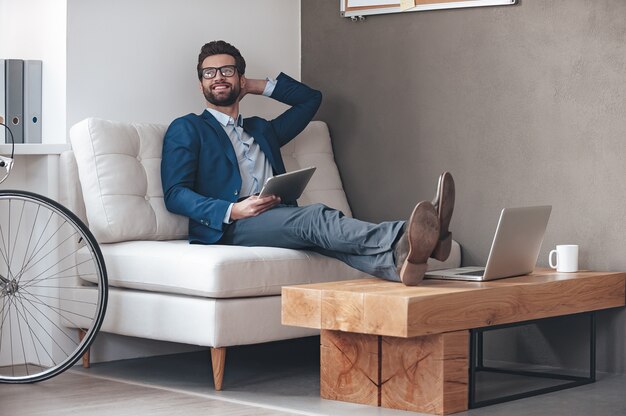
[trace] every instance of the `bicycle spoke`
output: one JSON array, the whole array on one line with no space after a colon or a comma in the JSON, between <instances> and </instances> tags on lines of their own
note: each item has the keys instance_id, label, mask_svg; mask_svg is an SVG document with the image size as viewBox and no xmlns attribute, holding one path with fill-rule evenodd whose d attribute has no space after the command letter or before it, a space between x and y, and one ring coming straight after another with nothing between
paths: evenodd
<instances>
[{"instance_id":1,"label":"bicycle spoke","mask_svg":"<svg viewBox=\"0 0 626 416\"><path fill-rule=\"evenodd\" d=\"M56 342L46 329L33 314L29 309L25 309L28 314L30 314L33 319L39 326L50 338L53 342L57 343ZM41 340L35 334L35 336L44 350L50 359L52 363L56 365L56 363L54 359Z\"/></svg>"},{"instance_id":2,"label":"bicycle spoke","mask_svg":"<svg viewBox=\"0 0 626 416\"><path fill-rule=\"evenodd\" d=\"M7 246L4 235L2 224L0 222L0 240L2 244L2 246L0 247L0 251L1 253L3 248L5 253L6 251L7 253ZM8 256L5 260L7 261L7 265L8 263ZM7 217L9 222L10 222L10 218L8 217Z\"/></svg>"},{"instance_id":3,"label":"bicycle spoke","mask_svg":"<svg viewBox=\"0 0 626 416\"><path fill-rule=\"evenodd\" d=\"M11 357L11 361L12 373L13 377L15 375L14 371L15 363L14 365L13 348L12 327L11 309L9 305L9 342Z\"/></svg>"},{"instance_id":4,"label":"bicycle spoke","mask_svg":"<svg viewBox=\"0 0 626 416\"><path fill-rule=\"evenodd\" d=\"M8 294L4 299L4 301L2 311L2 319L0 323L0 353L2 349L2 344L4 332L4 324L7 318L8 314L8 309L10 306L10 300ZM8 347L11 348L11 346Z\"/></svg>"},{"instance_id":5,"label":"bicycle spoke","mask_svg":"<svg viewBox=\"0 0 626 416\"><path fill-rule=\"evenodd\" d=\"M32 264L26 269L22 271L18 272L19 277L18 280L28 271L33 268L33 267L44 259L49 255L54 252L54 250L59 248L64 243L69 239L73 237L77 233L73 233L75 234L69 236L61 242L55 247L54 247L38 260ZM58 261L53 265L49 267L46 271L58 264L68 257L72 255L78 251L77 248L75 251L69 254L62 259ZM42 248L48 243L46 242ZM47 240L51 242L51 239Z\"/></svg>"},{"instance_id":6,"label":"bicycle spoke","mask_svg":"<svg viewBox=\"0 0 626 416\"><path fill-rule=\"evenodd\" d=\"M69 302L86 304L95 306L96 304L97 306L97 302L91 302L72 299L67 298L63 298L59 296L55 297L56 296L51 296L39 294L36 295L37 298L45 298L52 299ZM32 296L36 296L29 293Z\"/></svg>"},{"instance_id":7,"label":"bicycle spoke","mask_svg":"<svg viewBox=\"0 0 626 416\"><path fill-rule=\"evenodd\" d=\"M48 218L44 227L40 234L39 238L35 244L33 248L33 251L30 256L29 259L23 267L26 267L34 257L42 249L37 249L41 240L44 236L52 219L54 213L51 211L49 214ZM53 234L46 242L55 235ZM34 223L33 226L35 225ZM45 242L44 245L45 247Z\"/></svg>"},{"instance_id":8,"label":"bicycle spoke","mask_svg":"<svg viewBox=\"0 0 626 416\"><path fill-rule=\"evenodd\" d=\"M32 345L33 345L33 349L35 353L39 367L42 368L44 367L41 362L37 348L37 346L35 343L34 337L36 337L32 328L25 313L26 312L26 308L23 303L21 299L18 299L22 307L23 313L22 315L25 322L28 328Z\"/></svg>"},{"instance_id":9,"label":"bicycle spoke","mask_svg":"<svg viewBox=\"0 0 626 416\"><path fill-rule=\"evenodd\" d=\"M24 297L22 299L29 303L49 322L62 334L76 345L78 345L72 337L71 337L61 328L36 306L34 305L32 301ZM59 344L56 340L48 331L38 320L37 322L39 325L50 338L59 348L64 354L68 354ZM35 320L36 318L30 310L31 309L27 309L28 312Z\"/></svg>"},{"instance_id":10,"label":"bicycle spoke","mask_svg":"<svg viewBox=\"0 0 626 416\"><path fill-rule=\"evenodd\" d=\"M2 320L0 323L0 355L2 352L2 348L3 342L2 344L4 332L3 327L4 329L5 313L5 309L3 304L2 316ZM8 347L11 348L11 346Z\"/></svg>"},{"instance_id":11,"label":"bicycle spoke","mask_svg":"<svg viewBox=\"0 0 626 416\"><path fill-rule=\"evenodd\" d=\"M87 289L89 290L93 290L99 286L95 284L92 285L94 286L46 286L38 285L33 287L38 288L59 289L85 290Z\"/></svg>"},{"instance_id":12,"label":"bicycle spoke","mask_svg":"<svg viewBox=\"0 0 626 416\"><path fill-rule=\"evenodd\" d=\"M69 257L77 252L77 250L69 254L49 267L45 270L41 272L37 275L33 277L33 280L37 278L48 271L56 266L61 263ZM69 270L75 267L79 266L88 262L92 260L90 259L89 259L77 264L71 265L65 269L61 270L55 273L61 273ZM20 275L20 280L23 275L24 274Z\"/></svg>"},{"instance_id":13,"label":"bicycle spoke","mask_svg":"<svg viewBox=\"0 0 626 416\"><path fill-rule=\"evenodd\" d=\"M5 299L5 302L3 306L2 313L3 315L2 322L0 322L0 348L2 344L1 345L2 336L4 333L3 329L4 325L4 323L6 320L6 316L7 316L10 305L10 298L8 295Z\"/></svg>"},{"instance_id":14,"label":"bicycle spoke","mask_svg":"<svg viewBox=\"0 0 626 416\"><path fill-rule=\"evenodd\" d=\"M7 255L3 249L4 248L0 247L0 256L4 262L8 267L9 265ZM7 278L6 276L7 282L11 277L10 269L7 270L7 271ZM1 233L1 228L0 231Z\"/></svg>"},{"instance_id":15,"label":"bicycle spoke","mask_svg":"<svg viewBox=\"0 0 626 416\"><path fill-rule=\"evenodd\" d=\"M0 253L5 262L7 266L7 278L10 279L12 278L11 265L8 259L9 255L7 246L4 239L4 235L2 230L2 226L0 224L0 237L2 240L2 247L0 247ZM4 250L1 249L4 248Z\"/></svg>"},{"instance_id":16,"label":"bicycle spoke","mask_svg":"<svg viewBox=\"0 0 626 416\"><path fill-rule=\"evenodd\" d=\"M33 219L31 228L27 244L25 249L24 250L24 256L22 260L22 264L20 268L20 270L24 270L24 269L26 262L27 256L32 240L32 239L36 226L39 216L40 208L41 208L38 204L36 211L35 218Z\"/></svg>"},{"instance_id":17,"label":"bicycle spoke","mask_svg":"<svg viewBox=\"0 0 626 416\"><path fill-rule=\"evenodd\" d=\"M2 309L0 312L0 316L4 316L4 314L8 304L8 301L6 299L5 301L3 304ZM4 318L2 318L2 320L0 323L0 345L1 347L2 331L2 326L4 322ZM4 298L7 299L8 299L8 295Z\"/></svg>"},{"instance_id":18,"label":"bicycle spoke","mask_svg":"<svg viewBox=\"0 0 626 416\"><path fill-rule=\"evenodd\" d=\"M67 316L61 314L60 312L68 313L79 317L91 320L94 317L80 314L79 313L57 307L55 308L44 302L39 300L37 296L32 294L25 291L28 295L32 296L36 300L31 300L25 297L23 298L30 303L36 308L33 302L45 306L51 310L57 315L71 323L74 327L78 328L81 327L74 322L70 320ZM54 324L51 320L50 322Z\"/></svg>"},{"instance_id":19,"label":"bicycle spoke","mask_svg":"<svg viewBox=\"0 0 626 416\"><path fill-rule=\"evenodd\" d=\"M37 283L45 281L58 280L66 279L71 278L79 278L84 279L85 276L96 276L95 272L90 273L85 273L66 275L60 275L62 276L55 275L47 276L39 279L35 279L27 280L23 286L28 288L29 287L38 287ZM87 260L90 261L92 260Z\"/></svg>"},{"instance_id":20,"label":"bicycle spoke","mask_svg":"<svg viewBox=\"0 0 626 416\"><path fill-rule=\"evenodd\" d=\"M19 317L18 315L16 318L18 330L22 352L24 359L24 363L27 374L28 374L28 360L26 354L25 346ZM20 315L19 314L17 305L14 303L16 314Z\"/></svg>"},{"instance_id":21,"label":"bicycle spoke","mask_svg":"<svg viewBox=\"0 0 626 416\"><path fill-rule=\"evenodd\" d=\"M9 268L8 274L11 275L10 268L11 264L8 259L9 259L10 255L11 247L10 242L11 244L11 217L12 219L11 212L11 200L9 200L8 209L8 227L7 246L6 253L7 261L7 265Z\"/></svg>"},{"instance_id":22,"label":"bicycle spoke","mask_svg":"<svg viewBox=\"0 0 626 416\"><path fill-rule=\"evenodd\" d=\"M9 262L9 264L12 264L13 260L13 255L14 257L17 247L17 241L20 233L19 232L22 222L24 211L25 206L25 202L23 200L22 203L22 208L20 211L20 215L16 232L15 233L15 238L13 242L13 252L10 257Z\"/></svg>"}]
</instances>

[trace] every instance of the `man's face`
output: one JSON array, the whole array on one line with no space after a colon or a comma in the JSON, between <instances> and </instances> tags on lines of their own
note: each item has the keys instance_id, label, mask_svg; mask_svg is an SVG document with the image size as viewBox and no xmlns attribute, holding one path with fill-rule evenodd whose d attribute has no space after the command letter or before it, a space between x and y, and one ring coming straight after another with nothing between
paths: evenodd
<instances>
[{"instance_id":1,"label":"man's face","mask_svg":"<svg viewBox=\"0 0 626 416\"><path fill-rule=\"evenodd\" d=\"M226 77L218 70L214 78L208 79L202 78L201 83L201 89L207 101L216 106L230 106L237 102L242 87L241 82L245 82L243 77L237 71L233 76ZM202 68L212 67L217 68L227 65L235 65L235 59L231 55L224 54L210 56L205 58L202 64Z\"/></svg>"}]
</instances>

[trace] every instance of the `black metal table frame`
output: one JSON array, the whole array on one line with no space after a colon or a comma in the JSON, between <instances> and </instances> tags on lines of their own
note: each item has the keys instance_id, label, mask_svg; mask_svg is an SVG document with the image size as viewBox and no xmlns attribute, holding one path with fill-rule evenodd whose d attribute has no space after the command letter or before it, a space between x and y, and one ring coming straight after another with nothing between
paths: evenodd
<instances>
[{"instance_id":1,"label":"black metal table frame","mask_svg":"<svg viewBox=\"0 0 626 416\"><path fill-rule=\"evenodd\" d=\"M469 408L476 408L538 395L574 387L595 382L596 378L596 322L595 311L581 313L499 325L470 330L469 386L468 390L469 394L468 403ZM506 328L524 326L540 322L562 318L587 315L589 319L589 376L576 376L547 372L516 370L484 366L483 337L484 332ZM535 389L523 392L480 401L476 401L476 378L478 372L488 372L510 374L531 377L546 378L565 381L564 383L553 386Z\"/></svg>"}]
</instances>

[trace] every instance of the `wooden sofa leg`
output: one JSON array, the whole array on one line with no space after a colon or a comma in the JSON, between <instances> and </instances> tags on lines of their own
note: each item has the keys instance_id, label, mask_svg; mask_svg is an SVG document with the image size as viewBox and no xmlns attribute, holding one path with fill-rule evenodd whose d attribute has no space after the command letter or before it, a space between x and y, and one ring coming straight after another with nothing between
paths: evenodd
<instances>
[{"instance_id":1,"label":"wooden sofa leg","mask_svg":"<svg viewBox=\"0 0 626 416\"><path fill-rule=\"evenodd\" d=\"M85 352L82 357L82 364L83 368L90 368L90 348L88 348ZM86 334L87 333L83 329L79 329L79 338L81 342Z\"/></svg>"},{"instance_id":2,"label":"wooden sofa leg","mask_svg":"<svg viewBox=\"0 0 626 416\"><path fill-rule=\"evenodd\" d=\"M215 390L218 391L222 390L222 385L224 372L226 352L226 347L221 347L219 348L210 348Z\"/></svg>"}]
</instances>

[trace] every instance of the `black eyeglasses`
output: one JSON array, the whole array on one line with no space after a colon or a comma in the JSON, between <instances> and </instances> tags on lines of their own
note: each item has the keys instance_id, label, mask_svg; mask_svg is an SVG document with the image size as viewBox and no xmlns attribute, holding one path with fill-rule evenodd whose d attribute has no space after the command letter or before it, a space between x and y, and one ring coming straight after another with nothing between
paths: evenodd
<instances>
[{"instance_id":1,"label":"black eyeglasses","mask_svg":"<svg viewBox=\"0 0 626 416\"><path fill-rule=\"evenodd\" d=\"M201 74L204 79L213 79L217 74L218 69L223 77L230 77L235 74L237 69L235 65L226 65L217 68L215 67L210 67L202 68Z\"/></svg>"}]
</instances>

